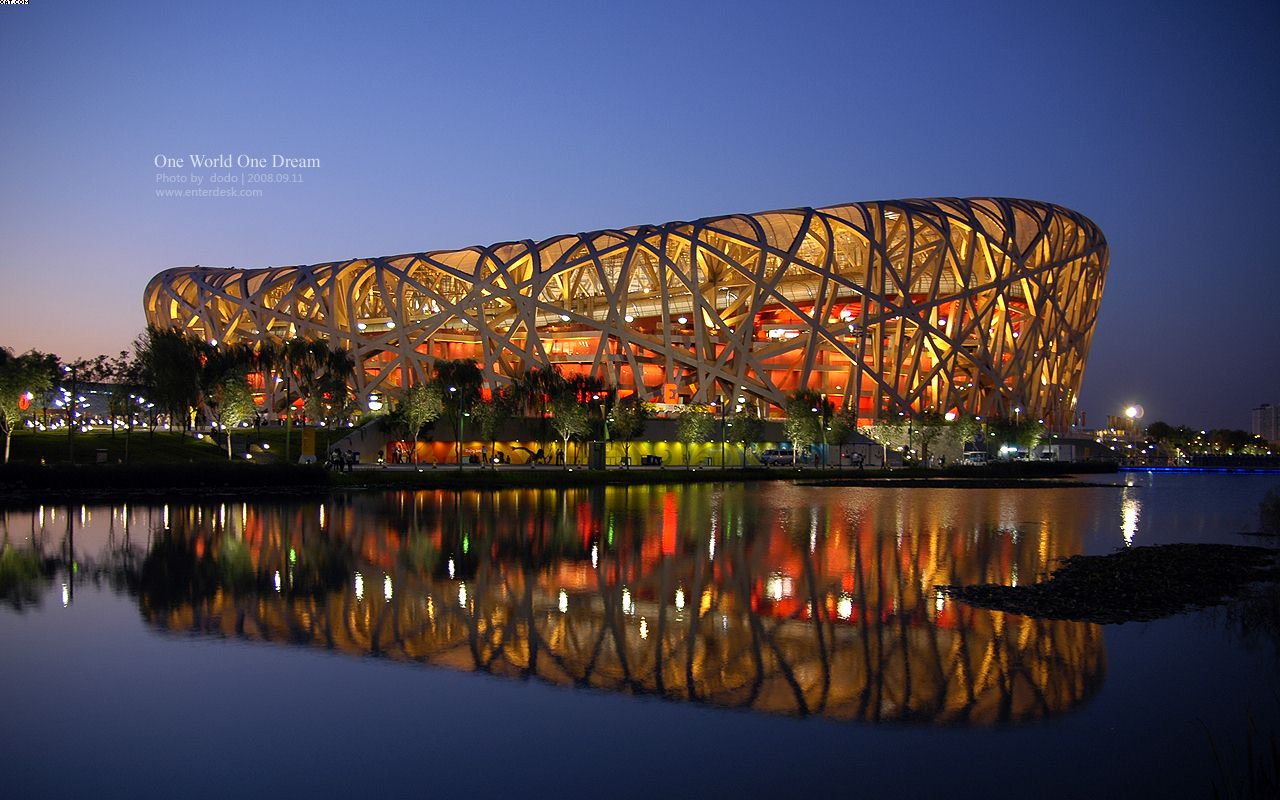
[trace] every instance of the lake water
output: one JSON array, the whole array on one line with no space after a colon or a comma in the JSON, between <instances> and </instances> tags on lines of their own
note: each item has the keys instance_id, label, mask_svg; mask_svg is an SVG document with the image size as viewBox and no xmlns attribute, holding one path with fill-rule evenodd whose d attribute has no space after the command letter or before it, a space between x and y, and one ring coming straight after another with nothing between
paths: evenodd
<instances>
[{"instance_id":1,"label":"lake water","mask_svg":"<svg viewBox=\"0 0 1280 800\"><path fill-rule=\"evenodd\" d=\"M1280 729L1276 631L1223 608L1155 622L1114 625L1042 620L974 609L936 596L935 584L1035 582L1063 556L1174 541L1250 542L1239 532L1256 529L1258 502L1280 477L1121 474L1108 487L1024 489L837 488L768 483L491 492L389 492L296 502L182 502L52 506L4 512L3 604L0 608L0 794L7 797L363 796L376 793L554 796L876 796L895 791L997 796L1205 796L1243 771L1250 717L1265 738Z\"/></svg>"}]
</instances>

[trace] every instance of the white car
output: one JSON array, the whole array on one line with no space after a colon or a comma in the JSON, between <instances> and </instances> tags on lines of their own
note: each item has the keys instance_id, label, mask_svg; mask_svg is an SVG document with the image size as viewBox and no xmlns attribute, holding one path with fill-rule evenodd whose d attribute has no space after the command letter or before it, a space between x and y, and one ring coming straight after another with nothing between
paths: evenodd
<instances>
[{"instance_id":1,"label":"white car","mask_svg":"<svg viewBox=\"0 0 1280 800\"><path fill-rule=\"evenodd\" d=\"M769 449L760 453L757 457L762 464L766 466L785 465L791 465L798 462L793 450L773 449Z\"/></svg>"}]
</instances>

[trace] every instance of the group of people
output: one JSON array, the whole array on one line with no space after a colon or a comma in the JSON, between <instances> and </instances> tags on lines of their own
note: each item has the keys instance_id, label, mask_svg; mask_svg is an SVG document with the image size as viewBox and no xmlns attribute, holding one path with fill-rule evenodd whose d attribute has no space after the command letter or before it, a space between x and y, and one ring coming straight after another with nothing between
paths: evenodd
<instances>
[{"instance_id":1,"label":"group of people","mask_svg":"<svg viewBox=\"0 0 1280 800\"><path fill-rule=\"evenodd\" d=\"M360 461L360 455L358 452L348 449L345 454L338 448L334 448L330 453L326 461L325 467L339 471L351 471Z\"/></svg>"}]
</instances>

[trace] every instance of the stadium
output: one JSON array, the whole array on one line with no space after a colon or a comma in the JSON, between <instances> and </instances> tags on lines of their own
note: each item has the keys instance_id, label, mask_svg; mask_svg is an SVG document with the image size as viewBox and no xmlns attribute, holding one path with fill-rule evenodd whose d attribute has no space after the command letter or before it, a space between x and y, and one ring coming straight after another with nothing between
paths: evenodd
<instances>
[{"instance_id":1,"label":"stadium","mask_svg":"<svg viewBox=\"0 0 1280 800\"><path fill-rule=\"evenodd\" d=\"M394 396L405 387L429 379L435 359L475 359L490 390L510 382L524 370L556 364L566 375L589 374L659 405L701 404L741 395L766 416L777 416L789 392L811 388L840 408L856 410L861 423L923 412L1039 417L1052 429L1065 429L1072 421L1109 261L1106 240L1089 218L1057 205L1020 199L972 198L885 201L712 217L472 247L299 266L252 269L185 267L166 270L150 280L143 299L149 324L181 328L214 343L319 338L350 350L357 360L356 397Z\"/></svg>"}]
</instances>

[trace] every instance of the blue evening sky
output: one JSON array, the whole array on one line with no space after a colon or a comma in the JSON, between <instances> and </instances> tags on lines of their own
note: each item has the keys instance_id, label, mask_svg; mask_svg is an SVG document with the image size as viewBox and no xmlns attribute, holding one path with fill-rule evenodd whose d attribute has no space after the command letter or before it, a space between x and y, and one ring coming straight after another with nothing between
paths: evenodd
<instances>
[{"instance_id":1,"label":"blue evening sky","mask_svg":"<svg viewBox=\"0 0 1280 800\"><path fill-rule=\"evenodd\" d=\"M1280 400L1277 259L1268 243L1280 210L1280 5L1275 2L1049 3L694 3L172 3L31 1L25 6L0 6L0 344L74 357L121 350L142 328L141 289L155 272L174 265L269 266L436 249L718 214L889 198L996 195L1055 201L1089 215L1109 237L1113 260L1081 399L1092 426L1131 401L1145 405L1149 420L1248 428L1250 407ZM190 153L271 154L321 159L300 184L267 186L259 198L162 198L156 196L156 154L187 158Z\"/></svg>"}]
</instances>

